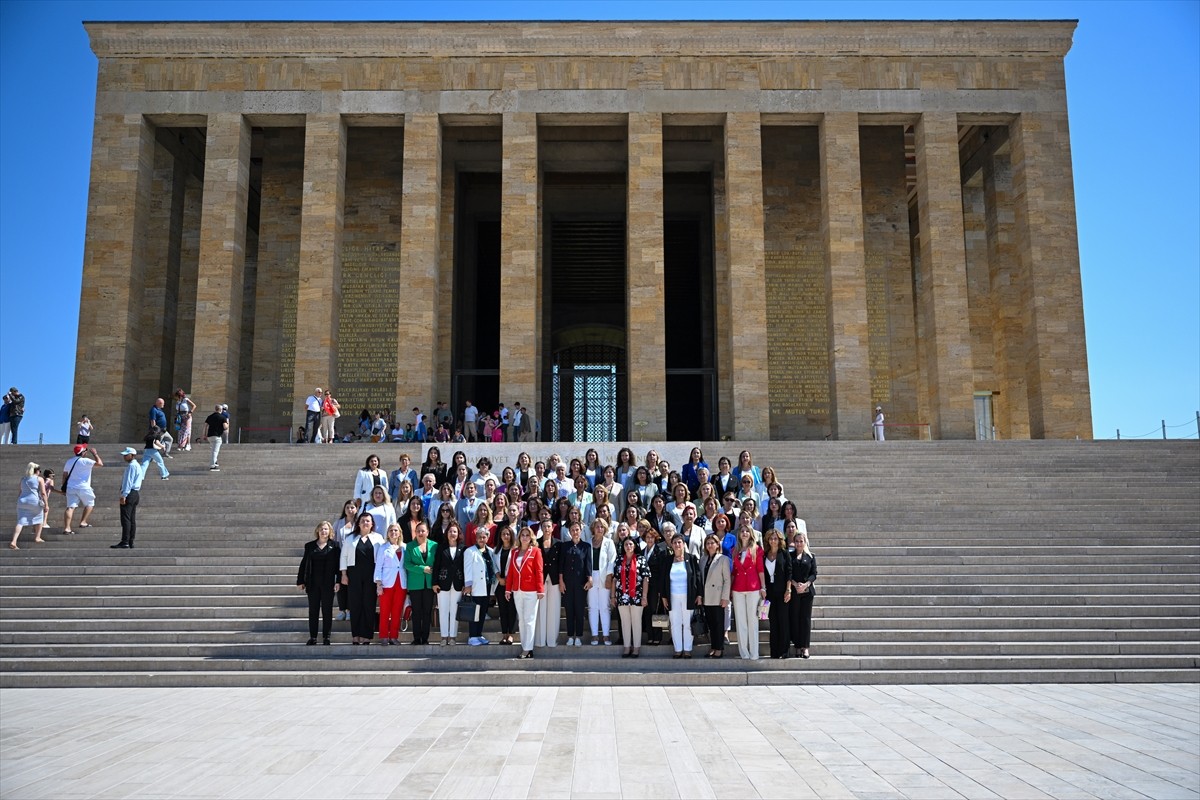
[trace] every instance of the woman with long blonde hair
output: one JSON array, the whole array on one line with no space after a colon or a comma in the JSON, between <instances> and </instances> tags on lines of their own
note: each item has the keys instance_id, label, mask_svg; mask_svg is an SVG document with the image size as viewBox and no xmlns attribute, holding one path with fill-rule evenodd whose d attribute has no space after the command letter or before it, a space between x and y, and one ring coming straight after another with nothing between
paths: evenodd
<instances>
[{"instance_id":1,"label":"woman with long blonde hair","mask_svg":"<svg viewBox=\"0 0 1200 800\"><path fill-rule=\"evenodd\" d=\"M765 595L764 553L756 542L753 528L739 523L736 542L732 555L732 570L731 595L735 625L737 631L739 655L742 659L759 660L759 633L758 608Z\"/></svg>"}]
</instances>

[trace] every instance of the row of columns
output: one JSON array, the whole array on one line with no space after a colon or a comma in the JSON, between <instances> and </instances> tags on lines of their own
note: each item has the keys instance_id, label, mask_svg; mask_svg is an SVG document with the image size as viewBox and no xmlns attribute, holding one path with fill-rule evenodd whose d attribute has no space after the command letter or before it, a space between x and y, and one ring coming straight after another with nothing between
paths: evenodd
<instances>
[{"instance_id":1,"label":"row of columns","mask_svg":"<svg viewBox=\"0 0 1200 800\"><path fill-rule=\"evenodd\" d=\"M1080 363L1083 329L1073 197L1065 113L1021 114L1010 123L1014 230L1019 267L1030 291L1020 299L1031 436L1068 436L1090 431L1086 361ZM139 115L98 115L96 119L81 311L75 415L118 389L121 420L137 419L148 398L136 397L137 307L147 268L145 225L153 166L154 128ZM921 368L931 429L936 438L971 438L975 434L957 116L952 113L925 113L915 123L919 228L918 293ZM715 228L726 237L728 310L722 315L722 383L732 387L724 432L738 439L770 439L767 367L762 348L766 332L761 114L739 111L725 115L724 221ZM836 438L859 438L867 428L870 398L866 279L858 114L838 112L820 118L821 230L827 269L831 426ZM237 398L251 128L242 114L217 113L208 117L191 390L201 398ZM663 217L663 117L659 112L628 115L628 309L629 417L634 438L661 439L666 436ZM335 376L346 159L346 122L339 114L313 114L306 117L294 387L298 398ZM542 351L537 115L531 112L503 113L500 368L501 391L540 412ZM397 408L426 407L439 388L436 340L446 265L442 265L442 124L436 113L405 114L401 262L405 295L426 298L401 308L398 335L405 344ZM90 370L102 364L103 388ZM995 193L995 174L984 181Z\"/></svg>"}]
</instances>

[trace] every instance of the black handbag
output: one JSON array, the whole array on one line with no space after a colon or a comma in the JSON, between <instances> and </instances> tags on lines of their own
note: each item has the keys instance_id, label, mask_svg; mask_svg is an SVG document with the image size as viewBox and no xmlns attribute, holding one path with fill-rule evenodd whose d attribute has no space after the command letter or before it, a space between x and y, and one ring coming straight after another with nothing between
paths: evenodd
<instances>
[{"instance_id":1,"label":"black handbag","mask_svg":"<svg viewBox=\"0 0 1200 800\"><path fill-rule=\"evenodd\" d=\"M456 610L456 620L460 622L479 622L482 609L481 606L473 601L461 602L459 603Z\"/></svg>"},{"instance_id":2,"label":"black handbag","mask_svg":"<svg viewBox=\"0 0 1200 800\"><path fill-rule=\"evenodd\" d=\"M708 631L706 618L701 609L697 608L693 612L690 623L693 637L697 640L703 637L707 636Z\"/></svg>"}]
</instances>

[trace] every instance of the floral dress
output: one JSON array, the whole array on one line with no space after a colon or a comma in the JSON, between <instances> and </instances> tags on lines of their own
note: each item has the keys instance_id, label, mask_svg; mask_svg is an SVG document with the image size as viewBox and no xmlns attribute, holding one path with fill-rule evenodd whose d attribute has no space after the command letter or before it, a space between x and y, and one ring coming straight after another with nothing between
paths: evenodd
<instances>
[{"instance_id":1,"label":"floral dress","mask_svg":"<svg viewBox=\"0 0 1200 800\"><path fill-rule=\"evenodd\" d=\"M614 584L616 591L617 605L640 606L643 600L643 583L651 574L644 555L638 554L630 560L623 554L617 558L613 568Z\"/></svg>"}]
</instances>

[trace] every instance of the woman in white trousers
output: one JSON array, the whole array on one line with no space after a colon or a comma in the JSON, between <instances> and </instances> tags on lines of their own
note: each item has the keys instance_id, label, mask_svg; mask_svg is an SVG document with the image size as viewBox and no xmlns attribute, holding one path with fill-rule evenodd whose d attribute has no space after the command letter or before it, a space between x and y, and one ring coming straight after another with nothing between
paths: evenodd
<instances>
[{"instance_id":1,"label":"woman in white trousers","mask_svg":"<svg viewBox=\"0 0 1200 800\"><path fill-rule=\"evenodd\" d=\"M599 644L601 633L604 646L611 644L610 636L611 622L610 589L613 566L616 559L615 544L607 537L608 523L601 519L592 521L591 529L593 536L591 544L591 577L586 586L588 611L593 645Z\"/></svg>"},{"instance_id":2,"label":"woman in white trousers","mask_svg":"<svg viewBox=\"0 0 1200 800\"><path fill-rule=\"evenodd\" d=\"M506 597L514 603L517 614L521 646L520 659L533 658L533 653L538 603L544 596L544 578L541 549L534 540L532 528L522 527L518 535L518 544L510 558L506 584Z\"/></svg>"},{"instance_id":3,"label":"woman in white trousers","mask_svg":"<svg viewBox=\"0 0 1200 800\"><path fill-rule=\"evenodd\" d=\"M541 548L544 582L544 598L538 605L534 642L537 647L556 647L561 623L562 596L559 584L561 573L560 561L561 543L553 533L553 526L543 524Z\"/></svg>"},{"instance_id":4,"label":"woman in white trousers","mask_svg":"<svg viewBox=\"0 0 1200 800\"><path fill-rule=\"evenodd\" d=\"M732 571L731 596L737 635L739 654L742 659L759 660L759 630L758 607L765 595L765 564L762 548L757 545L752 530L744 526L739 526L737 543L732 554Z\"/></svg>"}]
</instances>

